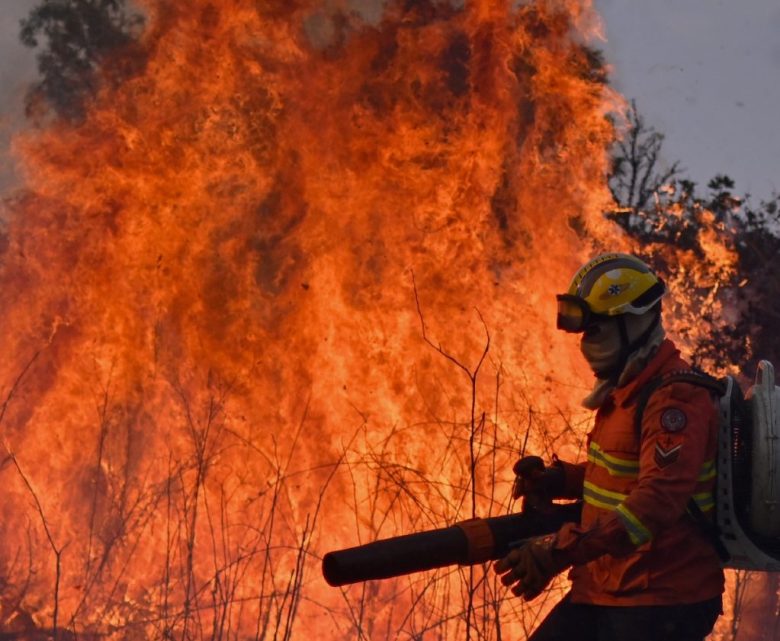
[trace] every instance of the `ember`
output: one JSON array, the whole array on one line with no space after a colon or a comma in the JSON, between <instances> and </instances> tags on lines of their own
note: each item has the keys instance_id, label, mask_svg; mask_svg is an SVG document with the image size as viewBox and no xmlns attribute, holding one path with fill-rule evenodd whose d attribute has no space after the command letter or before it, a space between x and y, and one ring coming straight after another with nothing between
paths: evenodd
<instances>
[{"instance_id":1,"label":"ember","mask_svg":"<svg viewBox=\"0 0 780 641\"><path fill-rule=\"evenodd\" d=\"M55 124L17 137L27 185L6 202L1 272L3 488L0 559L3 630L32 636L35 631L128 638L286 638L315 629L324 638L418 636L430 629L444 639L479 633L495 639L498 624L528 631L548 604L524 607L482 570L420 576L341 591L328 588L319 575L319 558L327 550L465 518L507 512L511 463L522 448L577 457L587 417L578 406L588 380L576 344L554 334L554 295L583 260L601 248L631 249L616 226L601 216L612 205L605 181L613 127L605 116L620 105L584 44L599 31L589 0L538 0L515 7L487 0L467 3L393 2L376 25L315 0L277 3L219 0L178 3L144 0L146 67L120 86L103 88L80 125ZM728 257L714 241L711 260L728 267ZM693 257L678 256L668 263L697 264Z\"/></svg>"}]
</instances>

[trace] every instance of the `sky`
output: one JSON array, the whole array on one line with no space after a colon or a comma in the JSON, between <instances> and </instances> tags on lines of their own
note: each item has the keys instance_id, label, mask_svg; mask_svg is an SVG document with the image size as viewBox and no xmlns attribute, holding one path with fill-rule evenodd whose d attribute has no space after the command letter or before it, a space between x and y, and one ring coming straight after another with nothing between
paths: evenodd
<instances>
[{"instance_id":1,"label":"sky","mask_svg":"<svg viewBox=\"0 0 780 641\"><path fill-rule=\"evenodd\" d=\"M735 180L737 194L751 193L754 203L780 192L780 127L777 114L780 110L780 0L594 0L603 20L606 41L593 43L605 51L608 64L612 67L612 84L628 99L635 99L647 123L666 135L664 156L667 163L679 161L703 192L712 176L725 172ZM24 87L36 76L34 54L18 43L19 22L39 0L0 0L0 150L7 150L10 131L22 124ZM16 180L9 168L6 153L0 153L0 191L6 191ZM372 0L349 0L351 6L375 4Z\"/></svg>"},{"instance_id":2,"label":"sky","mask_svg":"<svg viewBox=\"0 0 780 641\"><path fill-rule=\"evenodd\" d=\"M754 200L768 198L780 188L780 0L594 0L603 20L607 39L602 46L613 69L612 83L626 97L635 99L647 122L666 135L665 154L668 162L679 160L693 180L703 187L717 173L726 173L736 181L736 193L751 193Z\"/></svg>"}]
</instances>

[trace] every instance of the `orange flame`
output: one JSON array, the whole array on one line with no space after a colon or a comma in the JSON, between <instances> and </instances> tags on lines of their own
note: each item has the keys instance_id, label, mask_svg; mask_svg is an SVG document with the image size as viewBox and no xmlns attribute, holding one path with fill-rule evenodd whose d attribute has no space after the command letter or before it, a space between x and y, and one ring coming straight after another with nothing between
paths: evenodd
<instances>
[{"instance_id":1,"label":"orange flame","mask_svg":"<svg viewBox=\"0 0 780 641\"><path fill-rule=\"evenodd\" d=\"M505 625L530 626L540 610L506 602L489 574L480 582L466 623L463 573L418 577L335 592L317 574L317 556L329 549L471 516L508 509L508 467L530 435L531 448L576 457L584 426L578 404L588 381L574 343L553 333L554 297L577 266L599 248L628 249L628 243L600 214L611 205L605 181L613 129L605 115L620 103L595 72L584 43L599 26L589 0L539 0L518 6L481 0L460 7L430 2L392 3L376 25L316 2L257 3L246 0L143 1L149 20L142 44L148 57L144 70L118 87L103 88L80 126L57 125L20 135L15 143L25 165L26 189L6 202L7 246L2 257L3 406L4 482L2 517L5 628L55 628L113 636L278 638L307 629L333 639L361 630L367 638L393 637L438 628L445 637L479 624L490 637L500 608ZM425 343L427 337L464 366L465 370Z\"/></svg>"}]
</instances>

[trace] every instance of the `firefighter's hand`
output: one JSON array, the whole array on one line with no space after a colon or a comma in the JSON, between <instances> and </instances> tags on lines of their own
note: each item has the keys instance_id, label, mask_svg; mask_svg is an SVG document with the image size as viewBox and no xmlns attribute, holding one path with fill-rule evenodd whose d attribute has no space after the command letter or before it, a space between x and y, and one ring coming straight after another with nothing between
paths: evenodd
<instances>
[{"instance_id":1,"label":"firefighter's hand","mask_svg":"<svg viewBox=\"0 0 780 641\"><path fill-rule=\"evenodd\" d=\"M525 497L535 506L548 503L562 492L564 483L564 475L563 468L559 465L546 466L541 458L537 456L525 456L517 461L512 468L516 476L513 486L512 495L514 499Z\"/></svg>"},{"instance_id":2,"label":"firefighter's hand","mask_svg":"<svg viewBox=\"0 0 780 641\"><path fill-rule=\"evenodd\" d=\"M506 586L510 586L513 593L527 601L535 599L549 584L555 576L571 565L565 552L554 549L555 535L532 538L523 546L513 550L505 557L494 564L494 570L501 575L501 582Z\"/></svg>"}]
</instances>

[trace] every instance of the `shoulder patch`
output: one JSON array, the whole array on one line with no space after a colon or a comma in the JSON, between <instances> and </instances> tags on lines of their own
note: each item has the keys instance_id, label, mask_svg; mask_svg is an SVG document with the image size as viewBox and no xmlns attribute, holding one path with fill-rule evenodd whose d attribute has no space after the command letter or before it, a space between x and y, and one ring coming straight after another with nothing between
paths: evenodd
<instances>
[{"instance_id":1,"label":"shoulder patch","mask_svg":"<svg viewBox=\"0 0 780 641\"><path fill-rule=\"evenodd\" d=\"M675 407L668 408L663 411L660 418L661 426L666 432L675 433L682 431L687 426L687 417L684 411Z\"/></svg>"}]
</instances>

